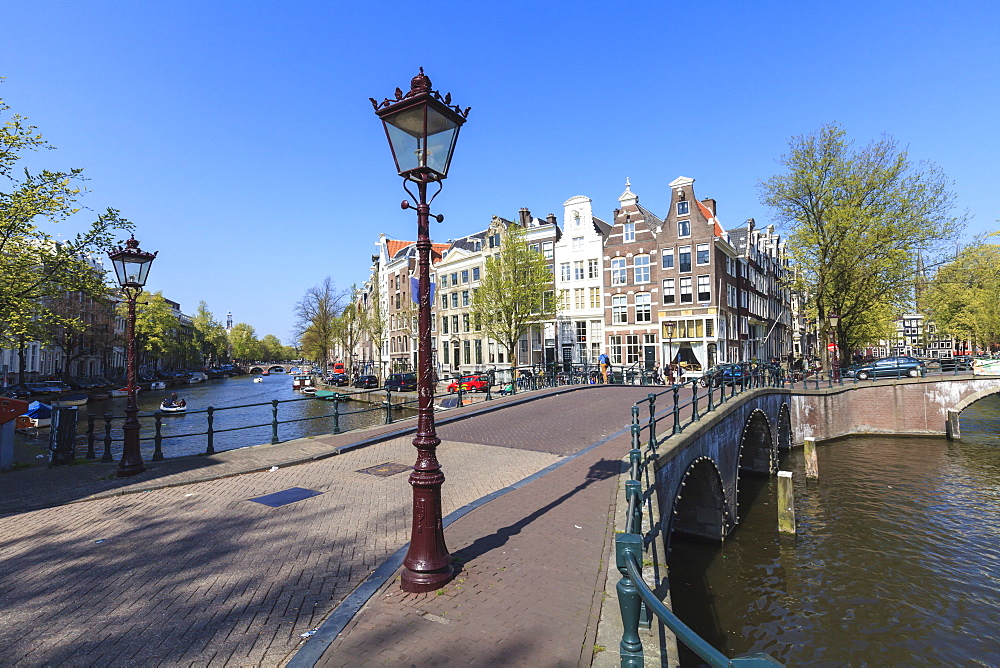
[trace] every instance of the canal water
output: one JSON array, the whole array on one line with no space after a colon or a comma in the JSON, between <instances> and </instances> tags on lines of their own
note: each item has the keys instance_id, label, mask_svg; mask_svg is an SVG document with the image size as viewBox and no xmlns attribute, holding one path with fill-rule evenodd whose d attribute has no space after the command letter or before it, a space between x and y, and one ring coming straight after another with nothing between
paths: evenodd
<instances>
[{"instance_id":1,"label":"canal water","mask_svg":"<svg viewBox=\"0 0 1000 668\"><path fill-rule=\"evenodd\" d=\"M675 540L669 563L671 597L675 613L726 655L766 652L788 665L1000 665L1000 396L989 396L961 413L962 442L949 442L943 438L850 438L817 447L821 481L805 483L801 449L794 450L781 468L794 471L797 537L780 536L776 529L776 484L774 479L753 482L754 501L741 510L742 522L721 547ZM693 654L686 653L681 665L698 665Z\"/></svg>"},{"instance_id":2,"label":"canal water","mask_svg":"<svg viewBox=\"0 0 1000 668\"><path fill-rule=\"evenodd\" d=\"M163 436L162 447L165 458L202 453L206 450L208 421L205 411L209 405L215 408L213 422L215 451L221 451L271 442L272 400L279 400L278 421L295 421L279 425L278 432L280 441L331 433L334 429L334 402L314 398L292 390L292 377L286 374L273 374L262 378L263 382L255 383L250 375L208 381L195 385L183 385L160 391L141 391L138 400L141 429L141 453L148 462L154 451L153 435L155 422L152 413L158 409L162 400L174 393L185 399L188 413L163 414L161 431ZM112 453L117 460L121 451L121 434L126 398L115 398L78 407L78 433L86 432L88 413L96 415L97 455L103 452L103 414L114 414ZM349 401L339 403L339 423L341 430L357 429L385 423L385 406ZM411 414L407 411L393 410L393 420L402 419ZM253 428L230 431L224 430L249 425L261 425Z\"/></svg>"}]
</instances>

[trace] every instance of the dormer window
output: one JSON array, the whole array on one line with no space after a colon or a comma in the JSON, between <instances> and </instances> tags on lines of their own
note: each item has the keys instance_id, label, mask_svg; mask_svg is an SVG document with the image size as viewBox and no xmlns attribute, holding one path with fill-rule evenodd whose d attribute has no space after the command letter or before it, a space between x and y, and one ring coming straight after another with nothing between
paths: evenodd
<instances>
[{"instance_id":1,"label":"dormer window","mask_svg":"<svg viewBox=\"0 0 1000 668\"><path fill-rule=\"evenodd\" d=\"M677 203L676 208L677 215L689 215L689 202L685 201L681 201Z\"/></svg>"},{"instance_id":2,"label":"dormer window","mask_svg":"<svg viewBox=\"0 0 1000 668\"><path fill-rule=\"evenodd\" d=\"M635 241L635 223L629 222L623 223L623 242L630 242Z\"/></svg>"}]
</instances>

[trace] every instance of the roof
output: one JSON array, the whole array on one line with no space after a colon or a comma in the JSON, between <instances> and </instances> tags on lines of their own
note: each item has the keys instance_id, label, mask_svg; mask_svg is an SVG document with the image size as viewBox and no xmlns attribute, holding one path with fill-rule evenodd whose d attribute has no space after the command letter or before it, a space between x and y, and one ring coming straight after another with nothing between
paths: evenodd
<instances>
[{"instance_id":1,"label":"roof","mask_svg":"<svg viewBox=\"0 0 1000 668\"><path fill-rule=\"evenodd\" d=\"M399 251L408 246L416 242L411 241L407 241L387 239L386 242L388 258L394 258Z\"/></svg>"},{"instance_id":2,"label":"roof","mask_svg":"<svg viewBox=\"0 0 1000 668\"><path fill-rule=\"evenodd\" d=\"M413 257L417 256L416 242L395 240L386 240L387 248L390 259L401 259L408 256ZM449 248L449 244L443 243L432 243L431 248L431 261L435 262L440 260L444 252Z\"/></svg>"},{"instance_id":3,"label":"roof","mask_svg":"<svg viewBox=\"0 0 1000 668\"><path fill-rule=\"evenodd\" d=\"M730 243L741 255L745 252L748 241L748 231L746 226L743 226L729 231Z\"/></svg>"},{"instance_id":4,"label":"roof","mask_svg":"<svg viewBox=\"0 0 1000 668\"><path fill-rule=\"evenodd\" d=\"M610 232L613 226L610 224L595 216L592 216L592 221L596 232L603 236L607 236Z\"/></svg>"},{"instance_id":5,"label":"roof","mask_svg":"<svg viewBox=\"0 0 1000 668\"><path fill-rule=\"evenodd\" d=\"M695 201L702 215L709 221L714 223L714 233L716 237L720 237L724 236L724 231L714 214L699 200L695 199Z\"/></svg>"}]
</instances>

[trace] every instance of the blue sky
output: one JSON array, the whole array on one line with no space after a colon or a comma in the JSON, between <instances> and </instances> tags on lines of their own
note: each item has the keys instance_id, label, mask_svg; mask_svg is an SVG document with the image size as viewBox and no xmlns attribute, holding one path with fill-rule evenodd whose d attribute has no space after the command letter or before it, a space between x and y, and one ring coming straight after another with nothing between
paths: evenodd
<instances>
[{"instance_id":1,"label":"blue sky","mask_svg":"<svg viewBox=\"0 0 1000 668\"><path fill-rule=\"evenodd\" d=\"M390 96L423 66L436 88L473 109L459 139L450 177L433 209L447 218L431 228L437 242L485 228L493 214L513 219L522 206L538 216L562 215L562 201L579 194L593 198L596 216L609 219L628 176L643 206L662 216L669 198L668 182L681 175L695 178L697 196L715 198L723 225L731 229L750 217L769 223L755 183L774 174L791 138L836 120L862 145L886 131L910 149L911 158L934 160L954 182L961 207L972 214L969 235L1000 229L998 176L1000 85L1000 3L991 2L516 2L190 2L6 0L0 53L0 96L37 126L58 150L33 157L30 164L54 169L85 168L91 191L84 203L95 212L112 205L134 222L143 249L160 251L148 283L192 313L201 299L222 319L226 313L289 342L295 302L328 274L341 289L366 280L377 235L414 239L415 215L398 207L403 193L380 125L367 98Z\"/></svg>"}]
</instances>

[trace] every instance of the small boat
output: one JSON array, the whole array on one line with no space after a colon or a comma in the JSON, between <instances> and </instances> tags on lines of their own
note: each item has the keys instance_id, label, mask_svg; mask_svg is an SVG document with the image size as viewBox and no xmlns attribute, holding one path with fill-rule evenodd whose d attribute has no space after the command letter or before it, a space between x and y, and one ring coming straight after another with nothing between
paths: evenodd
<instances>
[{"instance_id":1,"label":"small boat","mask_svg":"<svg viewBox=\"0 0 1000 668\"><path fill-rule=\"evenodd\" d=\"M126 397L129 395L129 391L127 387L123 387L123 388L111 390L109 393L111 397ZM137 391L140 388L136 388Z\"/></svg>"},{"instance_id":2,"label":"small boat","mask_svg":"<svg viewBox=\"0 0 1000 668\"><path fill-rule=\"evenodd\" d=\"M188 381L189 384L197 384L208 380L208 375L202 372L194 372L190 374Z\"/></svg>"},{"instance_id":3,"label":"small boat","mask_svg":"<svg viewBox=\"0 0 1000 668\"><path fill-rule=\"evenodd\" d=\"M80 406L86 404L90 397L85 393L75 393L73 394L62 395L52 399L51 404L53 406Z\"/></svg>"},{"instance_id":4,"label":"small boat","mask_svg":"<svg viewBox=\"0 0 1000 668\"><path fill-rule=\"evenodd\" d=\"M292 388L294 390L303 390L307 387L312 385L312 377L309 375L300 374L293 377Z\"/></svg>"},{"instance_id":5,"label":"small boat","mask_svg":"<svg viewBox=\"0 0 1000 668\"><path fill-rule=\"evenodd\" d=\"M22 415L17 417L15 425L16 429L22 429L48 427L51 425L51 407L38 401L34 401L29 404L28 410Z\"/></svg>"},{"instance_id":6,"label":"small boat","mask_svg":"<svg viewBox=\"0 0 1000 668\"><path fill-rule=\"evenodd\" d=\"M317 391L315 387L310 386L306 386L301 389L302 393L305 394L315 394Z\"/></svg>"},{"instance_id":7,"label":"small boat","mask_svg":"<svg viewBox=\"0 0 1000 668\"><path fill-rule=\"evenodd\" d=\"M165 399L160 405L159 410L166 414L182 413L186 411L186 405L175 404Z\"/></svg>"},{"instance_id":8,"label":"small boat","mask_svg":"<svg viewBox=\"0 0 1000 668\"><path fill-rule=\"evenodd\" d=\"M262 383L263 381L263 377L259 376L253 378L253 382L256 383Z\"/></svg>"},{"instance_id":9,"label":"small boat","mask_svg":"<svg viewBox=\"0 0 1000 668\"><path fill-rule=\"evenodd\" d=\"M167 389L167 385L165 381L155 381L151 383L151 390L163 390Z\"/></svg>"},{"instance_id":10,"label":"small boat","mask_svg":"<svg viewBox=\"0 0 1000 668\"><path fill-rule=\"evenodd\" d=\"M108 400L111 396L110 392L105 391L101 392L97 392L90 395L89 400L94 402Z\"/></svg>"}]
</instances>

